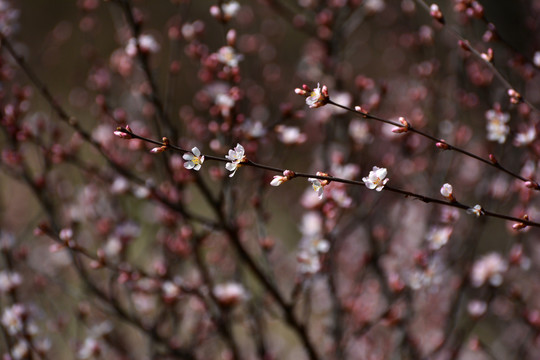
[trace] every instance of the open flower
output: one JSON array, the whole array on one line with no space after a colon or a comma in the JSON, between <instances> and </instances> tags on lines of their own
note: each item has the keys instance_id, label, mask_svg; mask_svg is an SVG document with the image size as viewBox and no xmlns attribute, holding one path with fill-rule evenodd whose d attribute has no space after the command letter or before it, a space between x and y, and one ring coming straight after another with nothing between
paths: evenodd
<instances>
[{"instance_id":1,"label":"open flower","mask_svg":"<svg viewBox=\"0 0 540 360\"><path fill-rule=\"evenodd\" d=\"M234 48L230 46L225 46L220 48L217 54L217 60L227 66L234 68L238 67L239 61L243 60L243 56L241 54L237 54Z\"/></svg>"},{"instance_id":2,"label":"open flower","mask_svg":"<svg viewBox=\"0 0 540 360\"><path fill-rule=\"evenodd\" d=\"M446 245L453 231L452 227L448 226L443 226L441 227L437 226L430 229L429 233L427 234L426 238L429 244L430 250L437 250L441 249L445 245Z\"/></svg>"},{"instance_id":3,"label":"open flower","mask_svg":"<svg viewBox=\"0 0 540 360\"><path fill-rule=\"evenodd\" d=\"M303 85L302 89L299 88L295 89L295 93L306 97L306 104L311 108L317 108L326 105L330 100L327 86L325 85L321 88L319 83L316 89L311 90L307 85Z\"/></svg>"},{"instance_id":4,"label":"open flower","mask_svg":"<svg viewBox=\"0 0 540 360\"><path fill-rule=\"evenodd\" d=\"M228 21L235 17L241 7L237 1L229 1L221 5L221 9L217 6L211 6L210 10L211 15L220 20Z\"/></svg>"},{"instance_id":5,"label":"open flower","mask_svg":"<svg viewBox=\"0 0 540 360\"><path fill-rule=\"evenodd\" d=\"M473 214L478 217L479 217L484 214L484 211L481 205L478 204L473 207L474 208L469 208L466 213Z\"/></svg>"},{"instance_id":6,"label":"open flower","mask_svg":"<svg viewBox=\"0 0 540 360\"><path fill-rule=\"evenodd\" d=\"M158 52L161 49L159 44L152 35L143 34L138 37L138 47L143 54L154 53ZM131 38L126 46L125 51L128 56L133 57L137 55L137 42L135 38Z\"/></svg>"},{"instance_id":7,"label":"open flower","mask_svg":"<svg viewBox=\"0 0 540 360\"><path fill-rule=\"evenodd\" d=\"M387 176L387 168L381 168L374 166L372 172L371 170L368 177L363 177L362 179L367 188L371 189L375 189L377 191L381 191L389 180L386 176Z\"/></svg>"},{"instance_id":8,"label":"open flower","mask_svg":"<svg viewBox=\"0 0 540 360\"><path fill-rule=\"evenodd\" d=\"M204 157L201 153L199 149L197 147L193 147L191 151L191 153L186 153L183 155L183 159L187 161L183 164L186 169L193 169L197 171L200 170L201 167L204 161Z\"/></svg>"},{"instance_id":9,"label":"open flower","mask_svg":"<svg viewBox=\"0 0 540 360\"><path fill-rule=\"evenodd\" d=\"M520 146L526 146L530 144L536 139L537 135L536 130L534 126L527 128L524 132L520 132L516 134L514 141L514 145L519 147Z\"/></svg>"},{"instance_id":10,"label":"open flower","mask_svg":"<svg viewBox=\"0 0 540 360\"><path fill-rule=\"evenodd\" d=\"M312 186L315 191L320 199L322 199L323 195L323 186L324 186L320 180L315 178L308 178L308 181L312 183Z\"/></svg>"},{"instance_id":11,"label":"open flower","mask_svg":"<svg viewBox=\"0 0 540 360\"><path fill-rule=\"evenodd\" d=\"M226 164L225 166L227 170L232 172L229 176L229 177L233 177L236 171L241 165L242 163L246 161L245 150L243 146L239 144L237 144L237 146L233 149L229 150L229 154L225 156L227 160L230 160L231 162Z\"/></svg>"},{"instance_id":12,"label":"open flower","mask_svg":"<svg viewBox=\"0 0 540 360\"><path fill-rule=\"evenodd\" d=\"M310 178L308 178L308 181L311 182L313 188L317 194L319 199L322 199L323 195L323 190L324 186L328 185L329 181L324 179ZM317 172L318 177L319 176L328 176L328 174L321 172Z\"/></svg>"},{"instance_id":13,"label":"open flower","mask_svg":"<svg viewBox=\"0 0 540 360\"><path fill-rule=\"evenodd\" d=\"M486 282L493 286L500 286L503 281L503 276L508 268L508 264L499 253L491 253L486 255L485 255L476 261L471 271L471 281L474 287L480 287Z\"/></svg>"},{"instance_id":14,"label":"open flower","mask_svg":"<svg viewBox=\"0 0 540 360\"><path fill-rule=\"evenodd\" d=\"M328 92L326 86L325 86L321 89L319 84L318 84L317 88L314 89L306 99L306 104L311 108L317 108L323 106L327 103L329 99L328 96Z\"/></svg>"},{"instance_id":15,"label":"open flower","mask_svg":"<svg viewBox=\"0 0 540 360\"><path fill-rule=\"evenodd\" d=\"M507 124L510 119L510 115L499 110L494 109L490 109L485 114L487 121L486 130L487 128L487 139L491 141L496 141L501 144L505 142L510 130L509 126Z\"/></svg>"}]
</instances>

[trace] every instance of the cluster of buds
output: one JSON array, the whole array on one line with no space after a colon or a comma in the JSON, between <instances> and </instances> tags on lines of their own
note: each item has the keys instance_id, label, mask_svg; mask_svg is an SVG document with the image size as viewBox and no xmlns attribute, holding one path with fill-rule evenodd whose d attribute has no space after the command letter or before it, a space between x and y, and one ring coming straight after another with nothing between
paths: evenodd
<instances>
[{"instance_id":1,"label":"cluster of buds","mask_svg":"<svg viewBox=\"0 0 540 360\"><path fill-rule=\"evenodd\" d=\"M392 129L392 132L397 133L404 133L409 131L410 127L410 123L403 117L399 117L398 121L402 125Z\"/></svg>"},{"instance_id":2,"label":"cluster of buds","mask_svg":"<svg viewBox=\"0 0 540 360\"><path fill-rule=\"evenodd\" d=\"M431 4L430 9L430 15L441 24L445 24L445 21L442 13L438 5L436 4Z\"/></svg>"},{"instance_id":3,"label":"cluster of buds","mask_svg":"<svg viewBox=\"0 0 540 360\"><path fill-rule=\"evenodd\" d=\"M464 0L457 0L454 7L455 11L459 12L464 13L469 17L473 17L481 19L484 15L484 10L482 5L478 1Z\"/></svg>"},{"instance_id":4,"label":"cluster of buds","mask_svg":"<svg viewBox=\"0 0 540 360\"><path fill-rule=\"evenodd\" d=\"M487 53L481 53L481 56L483 60L489 63L492 63L494 55L493 50L492 48L488 48L486 52Z\"/></svg>"},{"instance_id":5,"label":"cluster of buds","mask_svg":"<svg viewBox=\"0 0 540 360\"><path fill-rule=\"evenodd\" d=\"M507 93L510 98L510 102L513 104L518 104L522 101L522 97L520 93L513 89L508 89Z\"/></svg>"},{"instance_id":6,"label":"cluster of buds","mask_svg":"<svg viewBox=\"0 0 540 360\"><path fill-rule=\"evenodd\" d=\"M492 23L488 23L486 32L484 33L482 38L485 43L490 42L496 40L498 37L496 26Z\"/></svg>"},{"instance_id":7,"label":"cluster of buds","mask_svg":"<svg viewBox=\"0 0 540 360\"><path fill-rule=\"evenodd\" d=\"M132 133L132 131L128 124L125 128L126 129L121 129L123 128L119 127L114 131L114 135L123 139L124 139L128 140L133 138Z\"/></svg>"},{"instance_id":8,"label":"cluster of buds","mask_svg":"<svg viewBox=\"0 0 540 360\"><path fill-rule=\"evenodd\" d=\"M283 173L283 176L279 175L274 176L273 179L270 184L272 186L276 186L276 187L289 180L295 177L295 173L293 171L289 170L285 170Z\"/></svg>"},{"instance_id":9,"label":"cluster of buds","mask_svg":"<svg viewBox=\"0 0 540 360\"><path fill-rule=\"evenodd\" d=\"M302 89L298 88L295 89L295 93L302 96L306 97L306 104L311 108L316 108L321 107L327 104L330 100L327 86L325 85L321 88L319 83L316 89L311 89L308 85L304 84L302 87Z\"/></svg>"},{"instance_id":10,"label":"cluster of buds","mask_svg":"<svg viewBox=\"0 0 540 360\"><path fill-rule=\"evenodd\" d=\"M161 146L155 147L150 150L150 152L156 154L164 152L167 149L169 145L169 140L167 137L163 137L162 140L163 145Z\"/></svg>"},{"instance_id":11,"label":"cluster of buds","mask_svg":"<svg viewBox=\"0 0 540 360\"><path fill-rule=\"evenodd\" d=\"M528 226L524 223L520 222L520 223L513 224L512 228L515 230L521 230L527 227ZM529 221L529 218L527 214L526 214L522 217L525 221Z\"/></svg>"},{"instance_id":12,"label":"cluster of buds","mask_svg":"<svg viewBox=\"0 0 540 360\"><path fill-rule=\"evenodd\" d=\"M219 5L214 5L210 7L210 14L216 19L225 23L229 21L236 16L239 11L241 7L237 1L229 1Z\"/></svg>"}]
</instances>

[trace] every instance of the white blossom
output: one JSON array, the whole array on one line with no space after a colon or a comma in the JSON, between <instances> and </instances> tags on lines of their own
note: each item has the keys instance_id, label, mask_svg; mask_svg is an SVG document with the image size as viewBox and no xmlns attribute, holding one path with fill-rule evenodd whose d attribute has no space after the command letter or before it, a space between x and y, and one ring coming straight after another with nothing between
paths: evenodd
<instances>
[{"instance_id":1,"label":"white blossom","mask_svg":"<svg viewBox=\"0 0 540 360\"><path fill-rule=\"evenodd\" d=\"M503 281L503 275L509 267L500 254L493 252L478 259L474 264L471 273L471 281L473 286L478 287L482 286L483 284L487 282L493 286L500 286Z\"/></svg>"},{"instance_id":2,"label":"white blossom","mask_svg":"<svg viewBox=\"0 0 540 360\"><path fill-rule=\"evenodd\" d=\"M243 285L238 283L230 282L231 283L220 284L216 285L213 290L213 294L222 305L230 306L235 305L244 300L248 298L247 293Z\"/></svg>"},{"instance_id":3,"label":"white blossom","mask_svg":"<svg viewBox=\"0 0 540 360\"><path fill-rule=\"evenodd\" d=\"M444 246L448 241L453 231L452 227L447 226L439 227L432 227L426 237L427 241L428 239L430 250L438 250Z\"/></svg>"},{"instance_id":4,"label":"white blossom","mask_svg":"<svg viewBox=\"0 0 540 360\"><path fill-rule=\"evenodd\" d=\"M307 134L301 133L299 127L293 127L282 125L278 125L275 129L278 135L278 138L282 143L290 145L291 144L299 144L304 143L307 139Z\"/></svg>"},{"instance_id":5,"label":"white blossom","mask_svg":"<svg viewBox=\"0 0 540 360\"><path fill-rule=\"evenodd\" d=\"M327 86L320 87L320 84L318 84L317 88L313 89L310 94L306 98L306 104L311 108L317 108L325 105L328 101L328 91L326 87Z\"/></svg>"},{"instance_id":6,"label":"white blossom","mask_svg":"<svg viewBox=\"0 0 540 360\"><path fill-rule=\"evenodd\" d=\"M473 207L474 208L469 208L467 211L467 213L475 215L477 217L479 217L484 214L484 211L481 205L478 204Z\"/></svg>"},{"instance_id":7,"label":"white blossom","mask_svg":"<svg viewBox=\"0 0 540 360\"><path fill-rule=\"evenodd\" d=\"M508 113L504 113L499 110L492 109L487 111L485 115L487 120L487 126L486 124L487 134L487 139L491 141L496 141L501 144L505 142L510 130L509 126L507 124L510 119L510 115Z\"/></svg>"},{"instance_id":8,"label":"white blossom","mask_svg":"<svg viewBox=\"0 0 540 360\"><path fill-rule=\"evenodd\" d=\"M323 195L323 187L325 186L321 180L314 178L308 178L308 181L311 182L312 186L314 190L317 194L319 199L322 199Z\"/></svg>"},{"instance_id":9,"label":"white blossom","mask_svg":"<svg viewBox=\"0 0 540 360\"><path fill-rule=\"evenodd\" d=\"M183 164L186 169L192 169L198 171L201 167L204 161L204 156L202 156L200 151L197 147L193 147L191 151L191 153L186 153L183 155L183 159L187 161Z\"/></svg>"},{"instance_id":10,"label":"white blossom","mask_svg":"<svg viewBox=\"0 0 540 360\"><path fill-rule=\"evenodd\" d=\"M17 287L22 283L22 278L20 274L16 272L5 271L1 271L0 274L0 293L6 293L11 291Z\"/></svg>"},{"instance_id":11,"label":"white blossom","mask_svg":"<svg viewBox=\"0 0 540 360\"><path fill-rule=\"evenodd\" d=\"M451 184L447 183L446 183L441 187L440 191L442 196L446 198L451 198L453 195L453 188Z\"/></svg>"},{"instance_id":12,"label":"white blossom","mask_svg":"<svg viewBox=\"0 0 540 360\"><path fill-rule=\"evenodd\" d=\"M1 321L7 331L10 335L14 335L22 331L24 326L22 318L25 313L25 307L21 304L15 304L10 307L6 308L3 313Z\"/></svg>"},{"instance_id":13,"label":"white blossom","mask_svg":"<svg viewBox=\"0 0 540 360\"><path fill-rule=\"evenodd\" d=\"M238 67L239 61L243 60L243 56L241 54L237 54L234 48L230 46L224 46L219 49L219 50L217 54L217 60L227 66L234 68Z\"/></svg>"},{"instance_id":14,"label":"white blossom","mask_svg":"<svg viewBox=\"0 0 540 360\"><path fill-rule=\"evenodd\" d=\"M537 134L536 130L534 126L530 126L526 131L517 133L514 140L514 145L519 147L524 146L530 145L532 142L536 140Z\"/></svg>"},{"instance_id":15,"label":"white blossom","mask_svg":"<svg viewBox=\"0 0 540 360\"><path fill-rule=\"evenodd\" d=\"M381 191L389 180L386 176L387 176L387 168L381 168L374 166L372 172L371 170L368 177L363 177L362 179L367 188L371 189L375 189L377 191Z\"/></svg>"},{"instance_id":16,"label":"white blossom","mask_svg":"<svg viewBox=\"0 0 540 360\"><path fill-rule=\"evenodd\" d=\"M138 41L139 48L142 53L155 53L160 50L160 46L157 42L152 35L143 34L139 36ZM126 46L125 51L127 55L133 57L137 55L137 42L135 38L131 38Z\"/></svg>"},{"instance_id":17,"label":"white blossom","mask_svg":"<svg viewBox=\"0 0 540 360\"><path fill-rule=\"evenodd\" d=\"M228 155L225 156L227 160L232 161L228 163L225 166L227 170L232 172L229 176L229 177L233 177L237 171L238 167L240 167L242 163L246 161L245 150L243 146L239 144L237 144L235 148L230 150L229 151Z\"/></svg>"}]
</instances>

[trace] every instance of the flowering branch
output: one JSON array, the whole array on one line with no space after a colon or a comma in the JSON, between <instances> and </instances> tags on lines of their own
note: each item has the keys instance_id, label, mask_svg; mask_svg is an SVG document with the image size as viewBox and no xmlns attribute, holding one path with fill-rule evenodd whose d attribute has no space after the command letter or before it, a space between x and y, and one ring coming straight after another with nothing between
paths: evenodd
<instances>
[{"instance_id":1,"label":"flowering branch","mask_svg":"<svg viewBox=\"0 0 540 360\"><path fill-rule=\"evenodd\" d=\"M144 51L142 51L139 39L141 35L141 23L135 17L133 10L132 5L130 0L114 0L121 8L132 33L136 48L136 55L150 88L149 101L155 106L160 120L165 126L167 131L173 139L177 139L178 137L177 129L172 124L166 112L163 104L159 95L158 88L150 67L148 54Z\"/></svg>"},{"instance_id":2,"label":"flowering branch","mask_svg":"<svg viewBox=\"0 0 540 360\"><path fill-rule=\"evenodd\" d=\"M329 104L353 113L367 119L378 121L390 125L395 126L397 131L393 131L398 133L411 132L419 135L430 140L435 143L437 147L443 150L453 150L497 169L511 176L524 182L527 187L534 190L540 190L540 186L536 181L522 177L522 176L511 171L501 165L491 153L488 160L449 143L442 139L438 139L431 135L413 127L410 123L404 120L397 122L382 118L363 111L359 106L354 109L337 103L328 98L327 103Z\"/></svg>"},{"instance_id":3,"label":"flowering branch","mask_svg":"<svg viewBox=\"0 0 540 360\"><path fill-rule=\"evenodd\" d=\"M510 83L494 65L492 61L493 57L493 53L489 54L483 54L470 45L470 42L457 31L451 27L447 26L441 13L438 6L434 4L430 6L423 0L416 0L417 3L436 20L449 32L459 40L459 44L462 48L471 52L476 57L484 62L484 64L488 66L493 73L503 84L507 88L507 93L510 98L511 103L517 104L521 102L525 103L532 109L538 113L540 110L518 92L516 91L514 86ZM478 9L474 10L477 14L483 16L483 10Z\"/></svg>"},{"instance_id":4,"label":"flowering branch","mask_svg":"<svg viewBox=\"0 0 540 360\"><path fill-rule=\"evenodd\" d=\"M458 202L454 199L450 201L446 201L415 193L386 185L380 190L385 190L414 198L426 203L433 203L445 206L448 206L464 210L471 210L474 214L503 219L528 226L540 227L540 223L532 221L527 218L522 219L482 209L474 212L475 207L469 206ZM248 159L243 159L242 165L280 173L287 173L286 177L289 179L296 177L322 180L328 182L337 182L352 185L357 185L366 186L366 182L335 177L328 175L303 173L256 163ZM116 131L117 136L124 137L119 134L128 134L131 138L135 138L156 145L178 151L182 153L190 153L190 151L166 142L161 142L138 135L127 129L119 127ZM204 155L204 159L229 163L231 162L225 158L209 155ZM399 126L401 125L387 120L376 118L377 120L393 124ZM339 106L354 112L356 111L340 105ZM425 135L431 138L431 136Z\"/></svg>"}]
</instances>

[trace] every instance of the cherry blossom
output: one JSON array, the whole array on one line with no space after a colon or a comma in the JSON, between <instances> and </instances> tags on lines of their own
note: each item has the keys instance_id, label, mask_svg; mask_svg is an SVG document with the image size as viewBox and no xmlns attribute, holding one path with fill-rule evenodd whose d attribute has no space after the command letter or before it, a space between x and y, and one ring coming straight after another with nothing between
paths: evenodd
<instances>
[{"instance_id":1,"label":"cherry blossom","mask_svg":"<svg viewBox=\"0 0 540 360\"><path fill-rule=\"evenodd\" d=\"M237 171L238 167L240 167L242 163L246 161L245 150L243 146L238 143L235 148L230 150L228 154L224 157L231 162L227 163L225 166L227 170L233 172L228 177L233 177Z\"/></svg>"},{"instance_id":2,"label":"cherry blossom","mask_svg":"<svg viewBox=\"0 0 540 360\"><path fill-rule=\"evenodd\" d=\"M484 211L481 205L478 204L473 207L474 208L469 208L467 211L467 213L475 215L477 217L479 217L484 214Z\"/></svg>"},{"instance_id":3,"label":"cherry blossom","mask_svg":"<svg viewBox=\"0 0 540 360\"><path fill-rule=\"evenodd\" d=\"M382 191L385 185L389 180L386 176L387 176L387 168L381 168L374 166L372 171L370 171L368 177L363 177L362 179L367 188L371 189L375 189L377 191Z\"/></svg>"},{"instance_id":4,"label":"cherry blossom","mask_svg":"<svg viewBox=\"0 0 540 360\"><path fill-rule=\"evenodd\" d=\"M213 292L214 295L221 304L227 306L232 306L237 304L247 299L248 298L247 293L245 289L242 284L233 282L228 283L219 284L214 287Z\"/></svg>"},{"instance_id":5,"label":"cherry blossom","mask_svg":"<svg viewBox=\"0 0 540 360\"><path fill-rule=\"evenodd\" d=\"M455 199L453 195L453 188L451 184L447 183L446 183L441 187L440 191L441 195L450 201L455 201Z\"/></svg>"},{"instance_id":6,"label":"cherry blossom","mask_svg":"<svg viewBox=\"0 0 540 360\"><path fill-rule=\"evenodd\" d=\"M445 226L441 227L437 226L432 228L427 235L426 238L429 244L430 250L437 250L441 249L445 245L446 245L453 230L451 226Z\"/></svg>"},{"instance_id":7,"label":"cherry blossom","mask_svg":"<svg viewBox=\"0 0 540 360\"><path fill-rule=\"evenodd\" d=\"M321 88L319 83L316 88L312 90L305 84L302 89L298 88L295 89L295 93L306 97L306 104L311 108L317 108L326 105L329 101L328 87L325 85Z\"/></svg>"},{"instance_id":8,"label":"cherry blossom","mask_svg":"<svg viewBox=\"0 0 540 360\"><path fill-rule=\"evenodd\" d=\"M141 34L138 39L138 43L140 51L145 54L150 53L155 53L160 50L160 46L152 35L146 34ZM135 38L131 38L126 46L125 51L127 55L133 57L137 55L137 42Z\"/></svg>"},{"instance_id":9,"label":"cherry blossom","mask_svg":"<svg viewBox=\"0 0 540 360\"><path fill-rule=\"evenodd\" d=\"M499 110L492 109L487 111L485 115L487 120L486 128L488 133L487 134L487 139L491 141L496 141L501 144L505 142L510 130L509 126L507 124L510 119L510 115Z\"/></svg>"},{"instance_id":10,"label":"cherry blossom","mask_svg":"<svg viewBox=\"0 0 540 360\"><path fill-rule=\"evenodd\" d=\"M186 153L182 156L184 160L186 160L185 164L184 162L184 167L187 169L192 169L198 171L199 171L204 161L204 157L201 153L199 149L197 147L193 147L191 151L191 153Z\"/></svg>"},{"instance_id":11,"label":"cherry blossom","mask_svg":"<svg viewBox=\"0 0 540 360\"><path fill-rule=\"evenodd\" d=\"M532 126L528 128L523 132L521 132L517 133L514 139L514 145L520 147L529 145L536 140L537 136L537 134L536 130L534 126Z\"/></svg>"},{"instance_id":12,"label":"cherry blossom","mask_svg":"<svg viewBox=\"0 0 540 360\"><path fill-rule=\"evenodd\" d=\"M219 49L219 50L217 54L217 60L227 66L234 68L238 67L239 62L243 59L243 55L239 54L237 54L234 48L230 46L224 46Z\"/></svg>"},{"instance_id":13,"label":"cherry blossom","mask_svg":"<svg viewBox=\"0 0 540 360\"><path fill-rule=\"evenodd\" d=\"M502 258L500 254L493 252L482 257L475 262L471 271L471 281L474 287L479 287L487 282L493 286L500 286L503 281L503 275L508 268L507 262Z\"/></svg>"}]
</instances>

